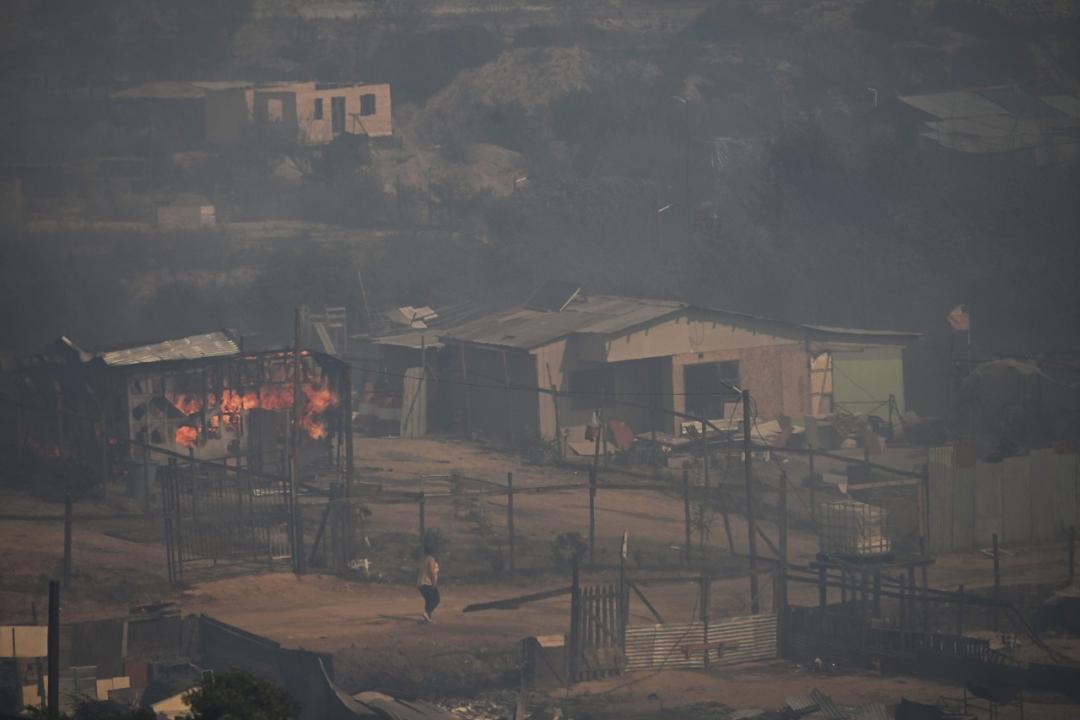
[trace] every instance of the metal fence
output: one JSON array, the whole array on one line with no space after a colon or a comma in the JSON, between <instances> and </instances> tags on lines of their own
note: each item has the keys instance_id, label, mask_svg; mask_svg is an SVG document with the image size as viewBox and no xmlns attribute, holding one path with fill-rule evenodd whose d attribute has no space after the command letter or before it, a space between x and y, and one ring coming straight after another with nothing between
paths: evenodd
<instances>
[{"instance_id":1,"label":"metal fence","mask_svg":"<svg viewBox=\"0 0 1080 720\"><path fill-rule=\"evenodd\" d=\"M772 659L778 656L777 616L773 613L727 619L707 625L701 622L628 627L626 631L625 652L627 670L668 669L700 669L705 667L705 653L700 648L720 647L718 651L711 652L709 665L727 665L750 661Z\"/></svg>"},{"instance_id":2,"label":"metal fence","mask_svg":"<svg viewBox=\"0 0 1080 720\"><path fill-rule=\"evenodd\" d=\"M931 552L967 551L989 546L995 533L1004 544L1015 545L1034 544L1064 539L1080 517L1080 460L1076 454L1059 454L1051 450L1034 450L1028 456L1009 458L997 463L979 462L969 465L961 464L956 447L931 448L929 455L929 507Z\"/></svg>"},{"instance_id":3,"label":"metal fence","mask_svg":"<svg viewBox=\"0 0 1080 720\"><path fill-rule=\"evenodd\" d=\"M274 561L292 558L289 527L290 503L288 484L258 479L248 474L218 470L196 464L181 466L173 459L162 476L166 551L170 583L180 583L191 569L214 568L223 563L242 563L272 567Z\"/></svg>"}]
</instances>

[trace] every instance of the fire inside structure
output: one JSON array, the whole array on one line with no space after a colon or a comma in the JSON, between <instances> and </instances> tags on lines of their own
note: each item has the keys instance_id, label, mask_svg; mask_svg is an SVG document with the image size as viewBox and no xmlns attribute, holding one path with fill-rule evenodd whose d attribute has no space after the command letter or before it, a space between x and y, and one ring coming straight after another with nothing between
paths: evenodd
<instances>
[{"instance_id":1,"label":"fire inside structure","mask_svg":"<svg viewBox=\"0 0 1080 720\"><path fill-rule=\"evenodd\" d=\"M116 448L113 453L134 461L141 458L140 448L155 448L201 460L231 459L255 471L286 472L286 454L295 408L298 428L298 453L306 465L329 463L341 467L350 411L348 366L330 355L312 351L272 350L245 353L229 333L222 331L96 353L87 353L65 338L56 341L25 370L32 388L61 396L65 415L102 421ZM82 439L72 431L83 425L69 420L66 444L70 452Z\"/></svg>"}]
</instances>

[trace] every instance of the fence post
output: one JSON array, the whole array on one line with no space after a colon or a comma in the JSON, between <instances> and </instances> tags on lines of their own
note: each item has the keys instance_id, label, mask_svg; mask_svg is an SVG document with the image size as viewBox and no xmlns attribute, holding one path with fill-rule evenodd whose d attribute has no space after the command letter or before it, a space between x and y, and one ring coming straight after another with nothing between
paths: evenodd
<instances>
[{"instance_id":1,"label":"fence post","mask_svg":"<svg viewBox=\"0 0 1080 720\"><path fill-rule=\"evenodd\" d=\"M65 498L64 523L64 544L62 574L63 583L65 587L70 587L72 564L72 548L73 510L71 497L69 493Z\"/></svg>"},{"instance_id":2,"label":"fence post","mask_svg":"<svg viewBox=\"0 0 1080 720\"><path fill-rule=\"evenodd\" d=\"M819 606L821 608L826 608L827 606L828 589L827 578L827 568L823 565L819 565L818 570L818 584Z\"/></svg>"},{"instance_id":3,"label":"fence post","mask_svg":"<svg viewBox=\"0 0 1080 720\"><path fill-rule=\"evenodd\" d=\"M760 606L759 601L758 578L756 572L757 561L756 554L756 532L752 464L752 444L751 397L749 389L743 389L742 394L743 414L742 433L743 431L744 476L747 506L746 511L748 530L748 548L750 572L751 614L758 614Z\"/></svg>"},{"instance_id":4,"label":"fence post","mask_svg":"<svg viewBox=\"0 0 1080 720\"><path fill-rule=\"evenodd\" d=\"M813 446L809 450L809 500L812 528L816 530L817 526L816 489L815 460L815 456Z\"/></svg>"},{"instance_id":5,"label":"fence post","mask_svg":"<svg viewBox=\"0 0 1080 720\"><path fill-rule=\"evenodd\" d=\"M47 709L49 720L59 720L59 700L60 690L59 685L60 603L60 584L56 581L49 581L49 590L48 622L47 637L47 668L48 678Z\"/></svg>"},{"instance_id":6,"label":"fence post","mask_svg":"<svg viewBox=\"0 0 1080 720\"><path fill-rule=\"evenodd\" d=\"M998 536L995 532L992 536L993 568L993 599L995 604L993 610L993 628L996 632L999 628L999 609L997 604L1000 600L1000 574L999 551Z\"/></svg>"},{"instance_id":7,"label":"fence post","mask_svg":"<svg viewBox=\"0 0 1080 720\"><path fill-rule=\"evenodd\" d=\"M1071 586L1074 581L1075 550L1076 530L1076 526L1070 526L1069 531L1068 558L1068 566L1067 577L1068 585Z\"/></svg>"},{"instance_id":8,"label":"fence post","mask_svg":"<svg viewBox=\"0 0 1080 720\"><path fill-rule=\"evenodd\" d=\"M964 584L960 584L958 590L956 625L956 635L963 635L964 621L964 593L965 591Z\"/></svg>"},{"instance_id":9,"label":"fence post","mask_svg":"<svg viewBox=\"0 0 1080 720\"><path fill-rule=\"evenodd\" d=\"M569 673L569 682L576 682L578 674L580 633L580 622L581 614L580 610L581 596L579 566L579 559L576 553L572 556L571 612L569 652L570 652L568 667Z\"/></svg>"},{"instance_id":10,"label":"fence post","mask_svg":"<svg viewBox=\"0 0 1080 720\"><path fill-rule=\"evenodd\" d=\"M779 529L780 571L778 577L778 604L774 599L774 604L779 605L780 617L786 611L787 601L787 576L788 554L788 513L787 504L788 478L786 472L781 469L779 481L780 489L778 500L780 519Z\"/></svg>"},{"instance_id":11,"label":"fence post","mask_svg":"<svg viewBox=\"0 0 1080 720\"><path fill-rule=\"evenodd\" d=\"M689 566L691 561L691 515L689 495L689 470L683 469L683 491L684 513L685 541L684 560L684 564Z\"/></svg>"},{"instance_id":12,"label":"fence post","mask_svg":"<svg viewBox=\"0 0 1080 720\"><path fill-rule=\"evenodd\" d=\"M907 576L909 608L908 618L909 620L909 629L914 629L916 617L916 602L917 588L914 565L910 565L907 569Z\"/></svg>"},{"instance_id":13,"label":"fence post","mask_svg":"<svg viewBox=\"0 0 1080 720\"><path fill-rule=\"evenodd\" d=\"M875 617L880 618L881 614L881 575L879 571L875 571L873 577L873 612Z\"/></svg>"},{"instance_id":14,"label":"fence post","mask_svg":"<svg viewBox=\"0 0 1080 720\"><path fill-rule=\"evenodd\" d=\"M595 566L595 503L597 491L597 468L594 466L589 469L589 562L590 566Z\"/></svg>"},{"instance_id":15,"label":"fence post","mask_svg":"<svg viewBox=\"0 0 1080 720\"><path fill-rule=\"evenodd\" d=\"M420 491L418 498L419 531L420 542L422 546L424 544L426 532L426 501L424 492Z\"/></svg>"},{"instance_id":16,"label":"fence post","mask_svg":"<svg viewBox=\"0 0 1080 720\"><path fill-rule=\"evenodd\" d=\"M143 481L143 510L147 515L150 511L150 466L149 457L150 453L148 444L142 444L142 451ZM147 438L146 443L149 443L149 438Z\"/></svg>"},{"instance_id":17,"label":"fence post","mask_svg":"<svg viewBox=\"0 0 1080 720\"><path fill-rule=\"evenodd\" d=\"M514 500L513 477L512 472L507 472L507 517L508 539L509 568L512 573L516 568L515 549L514 526Z\"/></svg>"},{"instance_id":18,"label":"fence post","mask_svg":"<svg viewBox=\"0 0 1080 720\"><path fill-rule=\"evenodd\" d=\"M108 487L110 472L108 454L107 415L104 400L102 403L100 418L101 427L100 442L102 494L104 499L108 497Z\"/></svg>"},{"instance_id":19,"label":"fence post","mask_svg":"<svg viewBox=\"0 0 1080 720\"><path fill-rule=\"evenodd\" d=\"M702 574L699 579L700 601L700 619L703 625L703 640L705 645L704 656L704 666L706 670L710 667L709 633L709 620L711 580L706 574Z\"/></svg>"}]
</instances>

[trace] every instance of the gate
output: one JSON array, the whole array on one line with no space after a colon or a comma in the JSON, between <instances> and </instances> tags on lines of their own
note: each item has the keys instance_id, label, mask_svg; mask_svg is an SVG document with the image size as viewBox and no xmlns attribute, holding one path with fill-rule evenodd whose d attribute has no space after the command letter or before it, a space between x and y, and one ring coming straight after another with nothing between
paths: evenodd
<instances>
[{"instance_id":1,"label":"gate","mask_svg":"<svg viewBox=\"0 0 1080 720\"><path fill-rule=\"evenodd\" d=\"M175 459L170 461L163 478L163 511L169 581L175 586L184 582L185 572L218 568L222 565L261 567L273 567L274 561L291 558L290 523L290 497L287 483L258 477L251 474L207 463L195 463L181 469Z\"/></svg>"},{"instance_id":2,"label":"gate","mask_svg":"<svg viewBox=\"0 0 1080 720\"><path fill-rule=\"evenodd\" d=\"M622 663L623 624L622 606L617 588L613 583L581 587L580 597L574 597L571 604L570 673L572 682L604 678L619 674Z\"/></svg>"},{"instance_id":3,"label":"gate","mask_svg":"<svg viewBox=\"0 0 1080 720\"><path fill-rule=\"evenodd\" d=\"M726 665L750 661L772 659L778 657L777 628L776 614L759 614L708 623L662 624L646 626L631 626L626 629L625 652L627 670L638 670L671 668L700 669L706 667L706 653L709 654L709 666Z\"/></svg>"}]
</instances>

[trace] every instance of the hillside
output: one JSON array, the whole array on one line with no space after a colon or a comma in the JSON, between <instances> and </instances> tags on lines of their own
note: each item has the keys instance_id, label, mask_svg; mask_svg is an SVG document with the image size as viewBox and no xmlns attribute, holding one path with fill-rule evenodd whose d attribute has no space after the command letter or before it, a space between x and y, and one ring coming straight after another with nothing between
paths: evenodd
<instances>
[{"instance_id":1,"label":"hillside","mask_svg":"<svg viewBox=\"0 0 1080 720\"><path fill-rule=\"evenodd\" d=\"M598 291L680 298L800 321L935 331L953 303L972 305L982 350L1030 352L1080 350L1080 291L1075 280L1080 232L1080 178L1075 165L1043 168L1021 153L979 155L942 151L917 140L917 126L895 97L905 94L1012 84L1034 94L1080 94L1080 6L1061 0L718 0L554 0L546 2L360 0L328 3L268 0L224 4L201 0L159 13L161 3L126 1L95 11L30 2L10 4L1 57L17 99L5 111L4 160L70 148L123 147L99 102L57 104L56 95L29 79L47 76L63 87L113 87L119 80L244 78L390 81L394 92L395 140L369 148L337 142L324 151L268 146L237 147L222 157L158 145L151 180L134 182L96 172L62 190L59 213L105 220L143 219L152 199L191 193L208 198L231 221L296 221L343 227L331 240L299 229L291 241L255 250L227 231L193 241L182 272L160 267L178 253L157 255L154 237L37 232L5 243L2 277L8 304L52 288L37 320L4 327L12 345L25 348L61 332L95 341L169 332L168 324L216 326L229 323L273 333L286 332L290 303L356 304L355 270L363 270L373 305L433 304L467 298L497 303L515 300L547 277L573 277ZM88 242L141 248L86 272L69 253L40 250ZM185 307L163 326L154 308ZM51 124L25 122L52 107ZM32 260L36 275L16 270ZM96 325L100 316L124 319Z\"/></svg>"}]
</instances>

